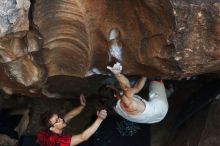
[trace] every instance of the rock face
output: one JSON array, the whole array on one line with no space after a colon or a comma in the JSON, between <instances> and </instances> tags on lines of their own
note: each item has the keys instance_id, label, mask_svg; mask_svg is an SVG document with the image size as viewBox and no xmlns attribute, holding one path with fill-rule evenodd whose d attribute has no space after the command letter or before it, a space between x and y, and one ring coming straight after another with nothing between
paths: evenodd
<instances>
[{"instance_id":1,"label":"rock face","mask_svg":"<svg viewBox=\"0 0 220 146\"><path fill-rule=\"evenodd\" d=\"M30 1L28 0L9 0L11 1L5 0L1 0L0 3L0 37L14 33L24 31L28 31L29 29L29 23L28 14L30 6Z\"/></svg>"},{"instance_id":2,"label":"rock face","mask_svg":"<svg viewBox=\"0 0 220 146\"><path fill-rule=\"evenodd\" d=\"M214 72L218 70L220 65L219 59L220 55L220 12L220 2L217 0L208 0L190 1L186 1L172 0L172 4L173 6L176 23L176 28L175 33L173 37L173 41L175 45L175 50L173 56L176 62L178 62L178 66L181 68L181 72L186 75L199 74L210 72Z\"/></svg>"},{"instance_id":3,"label":"rock face","mask_svg":"<svg viewBox=\"0 0 220 146\"><path fill-rule=\"evenodd\" d=\"M113 1L105 2L100 0L95 2L86 0L80 1L73 0L71 1L56 1L46 3L42 0L35 3L34 22L38 27L40 32L44 38L44 43L43 48L49 49L46 53L45 61L47 65L49 76L58 75L71 75L80 77L84 77L91 74L95 70L100 73L106 74L106 66L115 59L110 53L110 48L108 40L109 33L112 28L118 28L120 32L120 38L122 42L121 61L124 67L124 71L128 74L134 74L149 75L153 73L160 74L171 74L171 70L175 71L175 68L170 65L164 60L169 60L173 48L167 42L174 28L174 18L172 14L172 8L168 1L160 2L159 0L146 2L141 0L131 2L125 1Z\"/></svg>"},{"instance_id":4,"label":"rock face","mask_svg":"<svg viewBox=\"0 0 220 146\"><path fill-rule=\"evenodd\" d=\"M165 79L179 79L199 74L220 72L220 2L217 0L201 0L197 1L183 0L137 0L133 1L121 0L115 0L107 1L99 0L95 1L85 0L42 0L32 1L30 14L28 18L28 13L30 6L30 2L26 0L18 0L16 1L1 1L0 13L1 17L0 26L1 31L0 50L0 63L1 80L0 85L2 90L9 94L20 93L32 96L60 97L61 92L71 91L74 87L77 93L81 88L90 88L89 84L97 86L91 76L96 74L109 75L106 66L118 61L122 63L123 67L123 72L127 75L143 75L149 77L154 77L159 76ZM119 30L119 40L121 48L115 51L110 47L109 34L113 28ZM29 30L29 21L32 23ZM57 93L50 92L57 91Z\"/></svg>"},{"instance_id":5,"label":"rock face","mask_svg":"<svg viewBox=\"0 0 220 146\"><path fill-rule=\"evenodd\" d=\"M127 75L154 77L161 77L164 79L178 79L207 73L220 74L220 0L30 0L0 0L0 89L10 95L18 93L29 96L56 98L67 97L83 92L88 94L95 91L104 83L115 83L114 79L106 68L107 65L111 65L117 61L122 63L123 67L123 73ZM218 104L214 104L209 112L207 121L203 121L198 124L201 119L207 119L206 114L201 114L185 127L188 127L171 142L174 145L219 145L218 138L220 133L216 130L219 126L218 122L219 100ZM119 34L118 42L121 48L111 48L111 41L109 39L109 35L112 29L118 30ZM192 132L192 127L198 127Z\"/></svg>"}]
</instances>

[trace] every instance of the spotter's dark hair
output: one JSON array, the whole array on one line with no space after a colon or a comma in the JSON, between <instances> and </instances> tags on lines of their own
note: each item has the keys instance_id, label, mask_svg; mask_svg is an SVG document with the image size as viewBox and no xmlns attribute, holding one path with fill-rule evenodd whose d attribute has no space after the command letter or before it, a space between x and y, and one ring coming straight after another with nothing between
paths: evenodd
<instances>
[{"instance_id":1,"label":"spotter's dark hair","mask_svg":"<svg viewBox=\"0 0 220 146\"><path fill-rule=\"evenodd\" d=\"M51 127L51 123L49 121L51 117L55 114L55 112L50 110L47 110L43 113L42 113L40 117L41 121L41 125L42 125L44 129L49 129Z\"/></svg>"}]
</instances>

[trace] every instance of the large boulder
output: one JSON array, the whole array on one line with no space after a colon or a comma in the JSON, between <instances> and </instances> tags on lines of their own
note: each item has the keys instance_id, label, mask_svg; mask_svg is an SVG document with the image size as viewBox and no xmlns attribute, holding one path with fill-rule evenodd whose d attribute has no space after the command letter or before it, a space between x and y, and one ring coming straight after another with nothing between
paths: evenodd
<instances>
[{"instance_id":1,"label":"large boulder","mask_svg":"<svg viewBox=\"0 0 220 146\"><path fill-rule=\"evenodd\" d=\"M89 84L96 87L107 81L100 81L94 80L93 75L109 75L110 73L106 68L107 65L111 65L117 61L121 62L123 66L123 73L127 75L132 75L152 77L160 77L164 79L178 79L206 73L212 73L217 74L220 69L220 23L219 19L220 7L220 2L217 0L202 0L198 1L178 0L137 0L133 1L121 0L115 0L107 1L99 0L95 1L85 0L41 0L33 1L29 17L28 12L30 6L30 2L25 0L15 1L1 1L0 15L2 12L1 31L0 50L0 57L2 78L1 83L1 89L8 93L23 93L27 94L38 93L51 97L58 97L61 93L54 93L50 91L62 92L75 90L78 91L89 88ZM116 52L110 47L109 34L112 29L117 29L119 32L120 47ZM29 26L29 21L30 19L31 25Z\"/></svg>"}]
</instances>

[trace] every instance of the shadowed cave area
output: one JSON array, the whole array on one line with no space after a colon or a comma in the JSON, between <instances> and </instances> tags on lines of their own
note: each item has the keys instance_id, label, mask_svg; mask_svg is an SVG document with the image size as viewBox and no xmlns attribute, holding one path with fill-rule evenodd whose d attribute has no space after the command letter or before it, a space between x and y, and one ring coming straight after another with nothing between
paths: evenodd
<instances>
[{"instance_id":1,"label":"shadowed cave area","mask_svg":"<svg viewBox=\"0 0 220 146\"><path fill-rule=\"evenodd\" d=\"M174 80L164 80L166 87L173 86L174 91L168 99L169 103L169 111L164 120L159 123L153 124L139 124L132 122L130 122L117 115L113 109L111 103L114 98L108 99L100 97L96 92L86 95L87 104L82 113L73 119L68 125L65 130L66 133L71 134L77 134L84 130L93 121L97 109L106 108L108 111L108 116L99 129L87 142L80 144L82 146L94 146L123 145L125 144L145 146L149 145L154 146L177 145L184 146L190 143L190 145L200 145L210 143L218 144L218 141L208 140L218 136L215 132L218 127L218 125L212 123L218 123L218 108L220 92L219 86L220 82L218 78L210 78L210 76L203 75L201 76L197 76L190 79L184 79L180 81ZM40 120L39 115L43 113L46 109L52 109L61 115L79 105L79 99L73 98L80 95L68 95L69 98L60 98L56 99L46 98L36 98L19 95L8 96L2 92L0 104L1 108L11 108L28 107L30 111L29 116L30 120L27 129L24 134L23 139L21 139L20 145L30 144L34 144L36 132L41 129ZM142 98L148 99L148 90L149 80L143 89L139 94ZM131 82L137 78L129 77Z\"/></svg>"},{"instance_id":2,"label":"shadowed cave area","mask_svg":"<svg viewBox=\"0 0 220 146\"><path fill-rule=\"evenodd\" d=\"M0 104L1 113L0 125L6 118L7 108L26 108L30 110L24 110L28 119L23 125L26 129L21 136L9 131L15 138L19 137L19 144L13 139L1 135L1 131L6 132L3 125L0 129L0 145L34 145L36 133L41 127L39 122L40 114L47 109L52 109L61 115L79 105L79 96L82 92L86 95L87 104L85 108L66 128L66 133L73 134L81 132L93 121L97 109L107 108L109 115L97 132L86 142L80 145L85 146L111 146L115 145L148 146L195 146L220 145L219 136L219 120L218 116L219 110L220 43L220 0L98 0L94 1L89 0L3 0L0 3ZM106 67L111 66L117 62L121 62L123 68L122 73L128 77L130 82L134 83L142 76L147 77L147 82L139 94L143 99L148 99L149 81L156 79L162 79L168 92L169 111L164 120L156 124L139 124L127 121L116 114L112 107L115 98L106 99L99 96L98 91L103 84L109 84L119 87L118 83L113 75ZM116 30L116 38L112 39L111 30ZM15 117L9 121L16 122L21 117Z\"/></svg>"}]
</instances>

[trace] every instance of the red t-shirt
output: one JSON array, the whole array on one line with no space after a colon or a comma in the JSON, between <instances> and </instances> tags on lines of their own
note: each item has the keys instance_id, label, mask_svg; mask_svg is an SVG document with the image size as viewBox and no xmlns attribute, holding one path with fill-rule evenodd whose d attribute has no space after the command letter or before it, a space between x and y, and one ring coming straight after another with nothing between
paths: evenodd
<instances>
[{"instance_id":1,"label":"red t-shirt","mask_svg":"<svg viewBox=\"0 0 220 146\"><path fill-rule=\"evenodd\" d=\"M71 136L66 135L62 134L60 135L47 131L39 131L37 134L37 140L40 145L41 146L70 146L71 140Z\"/></svg>"}]
</instances>

